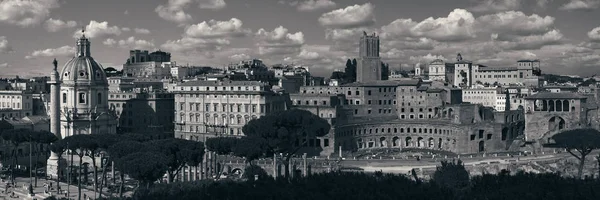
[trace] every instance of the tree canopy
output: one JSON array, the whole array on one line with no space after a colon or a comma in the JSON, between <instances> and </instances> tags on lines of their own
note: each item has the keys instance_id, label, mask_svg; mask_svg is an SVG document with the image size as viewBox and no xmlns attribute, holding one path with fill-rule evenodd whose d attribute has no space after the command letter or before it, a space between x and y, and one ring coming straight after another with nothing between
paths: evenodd
<instances>
[{"instance_id":1,"label":"tree canopy","mask_svg":"<svg viewBox=\"0 0 600 200\"><path fill-rule=\"evenodd\" d=\"M148 187L154 182L159 179L164 175L168 168L168 159L166 155L160 153L150 152L137 152L128 155L124 157L118 161L120 168L123 172L147 187Z\"/></svg>"},{"instance_id":2,"label":"tree canopy","mask_svg":"<svg viewBox=\"0 0 600 200\"><path fill-rule=\"evenodd\" d=\"M598 130L591 128L581 128L577 129L567 130L554 135L550 138L554 141L554 143L546 144L545 147L561 148L565 148L569 153L580 161L578 171L578 175L580 179L583 173L583 169L585 162L586 156L590 153L595 149L600 149L600 133ZM578 154L574 153L577 152Z\"/></svg>"},{"instance_id":3,"label":"tree canopy","mask_svg":"<svg viewBox=\"0 0 600 200\"><path fill-rule=\"evenodd\" d=\"M169 138L171 139L155 140L147 142L147 150L154 152L161 153L166 156L166 164L168 168L167 172L169 178L169 182L172 182L174 178L185 165L191 166L195 166L202 162L204 153L204 144L200 142L174 138Z\"/></svg>"}]
</instances>

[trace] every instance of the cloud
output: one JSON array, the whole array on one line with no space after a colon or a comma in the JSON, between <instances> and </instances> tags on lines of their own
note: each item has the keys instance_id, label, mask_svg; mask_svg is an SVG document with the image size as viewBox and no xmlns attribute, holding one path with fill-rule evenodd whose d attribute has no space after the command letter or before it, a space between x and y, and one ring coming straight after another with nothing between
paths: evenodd
<instances>
[{"instance_id":1,"label":"cloud","mask_svg":"<svg viewBox=\"0 0 600 200\"><path fill-rule=\"evenodd\" d=\"M123 27L122 26L121 31L126 32L132 31L131 30L131 29L127 27Z\"/></svg>"},{"instance_id":2,"label":"cloud","mask_svg":"<svg viewBox=\"0 0 600 200\"><path fill-rule=\"evenodd\" d=\"M12 66L10 64L6 63L1 63L0 66L0 68L6 68Z\"/></svg>"},{"instance_id":3,"label":"cloud","mask_svg":"<svg viewBox=\"0 0 600 200\"><path fill-rule=\"evenodd\" d=\"M192 25L186 28L184 35L187 37L198 38L210 38L233 37L239 37L244 36L251 33L251 29L244 29L242 21L236 18L232 18L227 21L215 21L217 20L204 21L200 23Z\"/></svg>"},{"instance_id":4,"label":"cloud","mask_svg":"<svg viewBox=\"0 0 600 200\"><path fill-rule=\"evenodd\" d=\"M512 39L508 41L495 41L498 46L505 48L503 49L523 50L538 49L542 47L547 45L558 44L563 40L563 34L559 30L555 29L544 34L538 35L533 35L517 37Z\"/></svg>"},{"instance_id":5,"label":"cloud","mask_svg":"<svg viewBox=\"0 0 600 200\"><path fill-rule=\"evenodd\" d=\"M108 46L112 46L118 43L117 42L117 41L111 38L107 38L107 39L103 41L103 44Z\"/></svg>"},{"instance_id":6,"label":"cloud","mask_svg":"<svg viewBox=\"0 0 600 200\"><path fill-rule=\"evenodd\" d=\"M521 0L478 0L476 5L469 9L470 10L474 12L495 12L513 10L519 9L521 5Z\"/></svg>"},{"instance_id":7,"label":"cloud","mask_svg":"<svg viewBox=\"0 0 600 200\"><path fill-rule=\"evenodd\" d=\"M207 39L185 37L177 40L169 40L160 46L162 48L174 52L191 54L192 53L196 53L200 51L214 51L219 50L225 45L229 45L230 41L226 39L217 38Z\"/></svg>"},{"instance_id":8,"label":"cloud","mask_svg":"<svg viewBox=\"0 0 600 200\"><path fill-rule=\"evenodd\" d=\"M111 36L118 36L122 33L120 28L117 26L110 26L109 27L108 22L104 21L105 22L98 22L93 20L89 22L89 23L85 28L85 36L89 38L105 38ZM76 31L73 35L74 38L79 38L83 35L81 31Z\"/></svg>"},{"instance_id":9,"label":"cloud","mask_svg":"<svg viewBox=\"0 0 600 200\"><path fill-rule=\"evenodd\" d=\"M0 2L0 20L7 23L17 25L23 27L30 27L42 23L49 15L51 10L59 7L59 3L58 0L29 0L25 1L21 0L4 0Z\"/></svg>"},{"instance_id":10,"label":"cloud","mask_svg":"<svg viewBox=\"0 0 600 200\"><path fill-rule=\"evenodd\" d=\"M73 21L63 21L59 19L55 19L51 18L45 21L45 29L49 32L57 32L61 30L62 29L68 28L72 28L77 26L77 22Z\"/></svg>"},{"instance_id":11,"label":"cloud","mask_svg":"<svg viewBox=\"0 0 600 200\"><path fill-rule=\"evenodd\" d=\"M374 6L370 3L365 3L367 4L349 6L345 8L334 10L330 12L322 14L318 20L321 25L329 28L333 28L344 29L355 28L373 25L375 22L374 10Z\"/></svg>"},{"instance_id":12,"label":"cloud","mask_svg":"<svg viewBox=\"0 0 600 200\"><path fill-rule=\"evenodd\" d=\"M73 55L77 52L76 51L75 47L69 46L63 46L58 48L52 49L51 48L42 50L36 50L29 55L24 58L28 59L31 59L39 57L55 57Z\"/></svg>"},{"instance_id":13,"label":"cloud","mask_svg":"<svg viewBox=\"0 0 600 200\"><path fill-rule=\"evenodd\" d=\"M147 29L139 28L135 28L134 31L135 33L140 34L150 34L151 32Z\"/></svg>"},{"instance_id":14,"label":"cloud","mask_svg":"<svg viewBox=\"0 0 600 200\"><path fill-rule=\"evenodd\" d=\"M282 55L300 52L300 48L305 42L304 38L304 34L302 32L290 33L287 28L282 27L284 26L280 26L271 31L267 31L261 28L255 33L255 37L258 42L257 45L259 48L259 53L262 55L274 55L272 54Z\"/></svg>"},{"instance_id":15,"label":"cloud","mask_svg":"<svg viewBox=\"0 0 600 200\"><path fill-rule=\"evenodd\" d=\"M129 13L128 9L127 11L126 9L124 12L124 15L128 15Z\"/></svg>"},{"instance_id":16,"label":"cloud","mask_svg":"<svg viewBox=\"0 0 600 200\"><path fill-rule=\"evenodd\" d=\"M306 0L301 2L297 3L297 7L298 11L302 11L307 12L321 10L334 8L337 6L336 3L330 0Z\"/></svg>"},{"instance_id":17,"label":"cloud","mask_svg":"<svg viewBox=\"0 0 600 200\"><path fill-rule=\"evenodd\" d=\"M410 55L409 60L413 62L414 63L418 63L427 64L437 59L446 60L446 59L444 56L440 55L433 55L430 53L426 54L428 55L411 56Z\"/></svg>"},{"instance_id":18,"label":"cloud","mask_svg":"<svg viewBox=\"0 0 600 200\"><path fill-rule=\"evenodd\" d=\"M238 61L247 60L251 58L251 56L241 53L243 54L235 54L228 57L230 60L234 61Z\"/></svg>"},{"instance_id":19,"label":"cloud","mask_svg":"<svg viewBox=\"0 0 600 200\"><path fill-rule=\"evenodd\" d=\"M145 50L149 49L153 49L155 45L154 46L154 41L149 41L140 39L136 39L136 38L132 36L124 40L115 41L114 39L107 39L102 43L108 46L111 46L118 45L118 47L126 49L145 49Z\"/></svg>"},{"instance_id":20,"label":"cloud","mask_svg":"<svg viewBox=\"0 0 600 200\"><path fill-rule=\"evenodd\" d=\"M192 0L168 0L167 4L164 5L160 5L155 8L155 12L158 13L159 17L165 20L177 23L180 25L184 25L189 23L192 19L191 15L187 14L189 13L184 12L184 8L188 7L192 2Z\"/></svg>"},{"instance_id":21,"label":"cloud","mask_svg":"<svg viewBox=\"0 0 600 200\"><path fill-rule=\"evenodd\" d=\"M387 40L392 40L407 37L425 37L440 41L463 41L476 37L474 27L475 19L471 13L463 9L454 9L447 17L435 18L430 17L420 22L416 22L411 19L399 19L395 20L389 24L382 27L381 37Z\"/></svg>"},{"instance_id":22,"label":"cloud","mask_svg":"<svg viewBox=\"0 0 600 200\"><path fill-rule=\"evenodd\" d=\"M307 49L302 49L302 50L298 55L297 57L304 60L311 60L320 59L321 57L319 53L306 50Z\"/></svg>"},{"instance_id":23,"label":"cloud","mask_svg":"<svg viewBox=\"0 0 600 200\"><path fill-rule=\"evenodd\" d=\"M204 9L219 10L225 8L227 4L226 3L224 0L199 0L199 8Z\"/></svg>"},{"instance_id":24,"label":"cloud","mask_svg":"<svg viewBox=\"0 0 600 200\"><path fill-rule=\"evenodd\" d=\"M547 32L552 29L556 18L549 16L542 17L536 14L533 14L528 16L520 11L507 11L494 14L487 15L481 16L477 18L477 28L481 30L486 31L497 33L504 33L518 35L523 35L538 34Z\"/></svg>"},{"instance_id":25,"label":"cloud","mask_svg":"<svg viewBox=\"0 0 600 200\"><path fill-rule=\"evenodd\" d=\"M0 36L0 54L10 53L14 51L13 50L12 46L10 46L6 37L4 36Z\"/></svg>"},{"instance_id":26,"label":"cloud","mask_svg":"<svg viewBox=\"0 0 600 200\"><path fill-rule=\"evenodd\" d=\"M570 0L569 2L563 5L559 8L560 10L575 11L591 11L599 8L600 6L600 1L598 0Z\"/></svg>"},{"instance_id":27,"label":"cloud","mask_svg":"<svg viewBox=\"0 0 600 200\"><path fill-rule=\"evenodd\" d=\"M591 40L600 42L600 27L597 27L593 29L587 33L587 35Z\"/></svg>"}]
</instances>

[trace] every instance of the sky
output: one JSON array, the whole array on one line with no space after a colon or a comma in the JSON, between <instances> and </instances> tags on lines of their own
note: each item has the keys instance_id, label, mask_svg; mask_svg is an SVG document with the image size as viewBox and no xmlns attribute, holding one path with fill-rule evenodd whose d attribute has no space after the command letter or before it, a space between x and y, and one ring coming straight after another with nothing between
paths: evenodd
<instances>
[{"instance_id":1,"label":"sky","mask_svg":"<svg viewBox=\"0 0 600 200\"><path fill-rule=\"evenodd\" d=\"M76 41L84 27L91 42L92 56L105 67L121 68L131 49L161 50L171 52L173 61L180 65L212 66L220 67L246 59L261 58L267 65L280 64L299 64L309 67L311 73L320 76L329 76L334 69L344 70L346 60L358 56L358 40L363 31L380 35L381 59L393 69L408 68L418 63L426 64L437 58L453 63L458 52L465 59L491 67L515 66L519 59L540 59L543 73L590 76L600 72L600 0L358 0L100 0L0 0L0 76L47 76L52 68L52 61L55 57L61 66L74 56Z\"/></svg>"}]
</instances>

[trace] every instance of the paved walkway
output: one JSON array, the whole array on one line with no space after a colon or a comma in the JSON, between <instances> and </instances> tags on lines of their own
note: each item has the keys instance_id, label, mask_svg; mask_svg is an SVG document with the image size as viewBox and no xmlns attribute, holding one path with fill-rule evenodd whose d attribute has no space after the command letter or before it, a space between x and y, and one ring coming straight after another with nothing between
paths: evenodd
<instances>
[{"instance_id":1,"label":"paved walkway","mask_svg":"<svg viewBox=\"0 0 600 200\"><path fill-rule=\"evenodd\" d=\"M34 194L33 198L28 195L27 186L29 183L29 178L19 177L15 179L16 186L8 189L8 194L5 190L5 186L6 182L1 182L0 192L0 199L24 199L28 200L35 199L40 200L44 199L53 195L57 197L67 197L67 189L68 191L68 199L78 199L78 190L77 185L71 185L69 188L68 183L60 182L60 186L62 191L61 194L56 195L56 181L52 180L38 179L38 187L34 187ZM82 200L84 196L91 198L89 199L94 199L94 192L91 186L82 186ZM52 182L53 188L49 193L45 193L44 184ZM103 196L109 196L108 191L105 187L103 191ZM12 191L18 198L10 198Z\"/></svg>"}]
</instances>

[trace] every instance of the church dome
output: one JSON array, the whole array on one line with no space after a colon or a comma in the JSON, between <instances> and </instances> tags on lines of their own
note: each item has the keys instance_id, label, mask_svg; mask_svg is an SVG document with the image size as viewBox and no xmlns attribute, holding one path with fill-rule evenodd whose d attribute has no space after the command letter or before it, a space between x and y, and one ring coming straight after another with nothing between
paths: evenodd
<instances>
[{"instance_id":1,"label":"church dome","mask_svg":"<svg viewBox=\"0 0 600 200\"><path fill-rule=\"evenodd\" d=\"M60 79L63 83L68 84L75 84L104 85L108 85L107 78L103 68L91 57L90 48L90 43L88 39L83 35L77 42L77 55L66 63L60 72Z\"/></svg>"}]
</instances>

